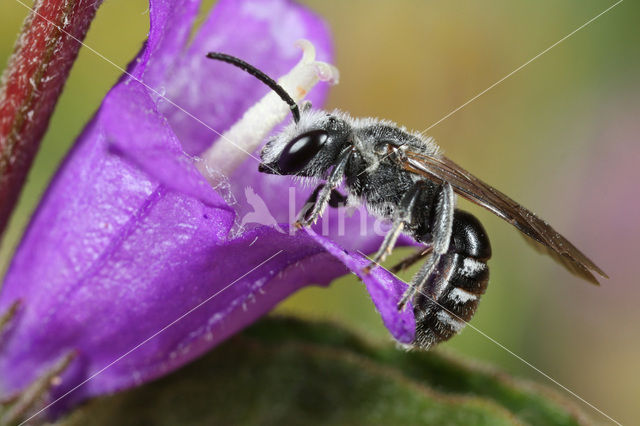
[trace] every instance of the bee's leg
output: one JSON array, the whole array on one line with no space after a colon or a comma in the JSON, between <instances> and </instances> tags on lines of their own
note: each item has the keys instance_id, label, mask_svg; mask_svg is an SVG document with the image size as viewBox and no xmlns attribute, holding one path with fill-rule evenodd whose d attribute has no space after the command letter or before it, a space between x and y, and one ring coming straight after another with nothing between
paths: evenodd
<instances>
[{"instance_id":1,"label":"bee's leg","mask_svg":"<svg viewBox=\"0 0 640 426\"><path fill-rule=\"evenodd\" d=\"M393 249L405 225L413 222L412 216L423 190L429 187L425 181L417 181L402 197L391 229L384 238L380 247L371 259L371 263L364 268L363 272L368 272L375 267L389 255ZM418 257L414 262L420 259ZM453 195L453 188L451 192Z\"/></svg>"},{"instance_id":2,"label":"bee's leg","mask_svg":"<svg viewBox=\"0 0 640 426\"><path fill-rule=\"evenodd\" d=\"M378 265L391 253L395 245L400 234L404 228L405 224L411 223L411 216L417 201L419 199L424 184L420 181L411 187L411 189L404 194L398 206L392 226L392 227L386 235L378 251L372 256L371 261L362 271L367 273Z\"/></svg>"},{"instance_id":3,"label":"bee's leg","mask_svg":"<svg viewBox=\"0 0 640 426\"><path fill-rule=\"evenodd\" d=\"M393 223L391 230L386 235L380 247L371 259L371 262L367 266L363 268L363 273L368 273L387 257L387 255L391 253L396 243L399 236L403 229L405 224L405 219L397 218Z\"/></svg>"},{"instance_id":4,"label":"bee's leg","mask_svg":"<svg viewBox=\"0 0 640 426\"><path fill-rule=\"evenodd\" d=\"M326 184L321 184L316 187L307 200L298 215L296 222L307 220L311 213L313 207L316 203L320 192L325 185ZM328 203L329 207L337 208L346 205L347 201L347 196L342 194L337 190L335 189L331 191Z\"/></svg>"},{"instance_id":5,"label":"bee's leg","mask_svg":"<svg viewBox=\"0 0 640 426\"><path fill-rule=\"evenodd\" d=\"M433 248L432 246L428 246L419 249L418 251L402 260L395 265L388 269L394 274L402 271L407 269L417 262L423 259L432 252Z\"/></svg>"},{"instance_id":6,"label":"bee's leg","mask_svg":"<svg viewBox=\"0 0 640 426\"><path fill-rule=\"evenodd\" d=\"M452 227L455 208L455 195L451 185L445 182L442 186L437 198L436 211L432 226L432 242L433 254L427 261L413 279L408 289L406 290L398 304L398 308L400 311L411 297L417 292L421 291L429 277L434 273L436 265L439 263L441 256L448 252L452 231Z\"/></svg>"},{"instance_id":7,"label":"bee's leg","mask_svg":"<svg viewBox=\"0 0 640 426\"><path fill-rule=\"evenodd\" d=\"M302 220L299 218L294 225L299 228L310 226L315 222L324 211L329 203L333 190L335 190L342 180L344 176L344 171L349 160L353 152L351 146L343 150L339 156L326 182L318 191L315 202L310 213L306 214Z\"/></svg>"}]
</instances>

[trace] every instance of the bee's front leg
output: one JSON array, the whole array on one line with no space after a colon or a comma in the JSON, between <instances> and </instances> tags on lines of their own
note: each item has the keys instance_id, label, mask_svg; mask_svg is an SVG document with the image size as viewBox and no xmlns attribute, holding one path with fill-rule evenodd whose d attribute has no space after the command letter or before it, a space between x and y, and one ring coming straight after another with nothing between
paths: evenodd
<instances>
[{"instance_id":1,"label":"bee's front leg","mask_svg":"<svg viewBox=\"0 0 640 426\"><path fill-rule=\"evenodd\" d=\"M312 194L309 200L313 203L312 207L303 208L303 210L294 224L297 228L301 228L309 226L315 223L322 214L331 200L333 191L338 187L344 176L344 172L347 164L353 152L352 148L348 147L341 152L325 184L320 185ZM311 201L313 197L315 200ZM342 198L342 195L338 193Z\"/></svg>"},{"instance_id":2,"label":"bee's front leg","mask_svg":"<svg viewBox=\"0 0 640 426\"><path fill-rule=\"evenodd\" d=\"M318 185L308 198L297 217L296 224L306 221L310 221L312 211L317 202L319 193L325 187L325 183ZM328 204L331 207L336 208L347 205L347 196L342 194L334 188L330 193Z\"/></svg>"}]
</instances>

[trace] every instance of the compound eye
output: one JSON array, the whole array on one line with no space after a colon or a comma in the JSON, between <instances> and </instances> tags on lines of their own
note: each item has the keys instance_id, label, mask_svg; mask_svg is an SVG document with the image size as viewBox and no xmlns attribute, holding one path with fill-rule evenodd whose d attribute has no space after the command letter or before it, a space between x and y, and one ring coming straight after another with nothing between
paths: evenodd
<instances>
[{"instance_id":1,"label":"compound eye","mask_svg":"<svg viewBox=\"0 0 640 426\"><path fill-rule=\"evenodd\" d=\"M328 133L323 130L315 130L301 134L289 142L283 150L278 161L278 166L282 173L287 174L295 174L304 168L315 156L319 152L326 142L328 138Z\"/></svg>"}]
</instances>

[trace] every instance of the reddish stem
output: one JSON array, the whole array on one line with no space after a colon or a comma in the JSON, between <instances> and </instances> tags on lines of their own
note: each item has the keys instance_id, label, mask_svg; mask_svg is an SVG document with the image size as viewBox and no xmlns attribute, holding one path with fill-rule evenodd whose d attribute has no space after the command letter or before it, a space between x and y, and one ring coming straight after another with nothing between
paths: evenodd
<instances>
[{"instance_id":1,"label":"reddish stem","mask_svg":"<svg viewBox=\"0 0 640 426\"><path fill-rule=\"evenodd\" d=\"M101 0L36 0L32 10L26 19L0 84L0 235L3 231L15 205L29 169L31 165L69 72L84 38Z\"/></svg>"}]
</instances>

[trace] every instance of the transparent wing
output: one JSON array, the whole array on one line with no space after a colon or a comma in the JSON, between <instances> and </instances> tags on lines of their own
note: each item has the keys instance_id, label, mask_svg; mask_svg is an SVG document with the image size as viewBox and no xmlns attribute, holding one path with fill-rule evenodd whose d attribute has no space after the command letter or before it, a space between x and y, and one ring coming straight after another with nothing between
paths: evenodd
<instances>
[{"instance_id":1,"label":"transparent wing","mask_svg":"<svg viewBox=\"0 0 640 426\"><path fill-rule=\"evenodd\" d=\"M457 193L463 197L487 209L508 222L534 241L534 245L538 250L548 254L563 265L572 273L593 283L598 284L593 272L607 278L606 274L564 237L557 232L547 223L506 195L480 180L444 156L432 157L406 150L406 158L400 159L405 169L436 182L449 182Z\"/></svg>"}]
</instances>

